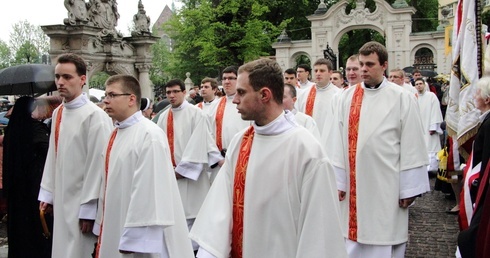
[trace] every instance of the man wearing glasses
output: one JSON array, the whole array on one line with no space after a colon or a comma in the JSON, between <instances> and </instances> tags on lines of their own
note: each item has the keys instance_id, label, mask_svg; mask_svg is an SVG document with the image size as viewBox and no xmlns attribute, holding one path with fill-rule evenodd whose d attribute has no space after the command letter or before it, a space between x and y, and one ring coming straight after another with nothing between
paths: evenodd
<instances>
[{"instance_id":1,"label":"man wearing glasses","mask_svg":"<svg viewBox=\"0 0 490 258\"><path fill-rule=\"evenodd\" d=\"M103 173L102 160L101 154L113 127L110 118L103 110L90 101L82 89L86 82L86 64L82 58L74 54L65 54L58 57L58 63L55 68L55 80L60 96L64 98L63 104L58 107L53 113L53 121L48 152L39 195L40 209L47 213L54 209L54 225L52 257L89 257L93 251L96 238L92 231L97 209L97 201L99 194L101 177Z\"/></svg>"},{"instance_id":2,"label":"man wearing glasses","mask_svg":"<svg viewBox=\"0 0 490 258\"><path fill-rule=\"evenodd\" d=\"M154 123L145 118L140 110L141 90L138 80L129 75L116 75L109 78L106 82L106 97L104 101L108 113L115 121L115 128L103 151L105 173L104 171L97 221L94 231L99 236L98 249L98 257L126 257L129 253L142 254L160 254L159 257L194 257L187 235L188 231L175 177L172 173L173 170L168 142L164 132Z\"/></svg>"},{"instance_id":3,"label":"man wearing glasses","mask_svg":"<svg viewBox=\"0 0 490 258\"><path fill-rule=\"evenodd\" d=\"M225 92L225 96L213 102L213 106L209 113L210 130L214 138L215 143L224 158L229 144L234 135L249 126L250 122L242 119L236 108L236 104L232 102L235 95L236 95L237 73L237 68L234 66L229 66L223 70L222 79L223 88ZM212 170L210 179L212 183L217 174L218 170Z\"/></svg>"},{"instance_id":4,"label":"man wearing glasses","mask_svg":"<svg viewBox=\"0 0 490 258\"><path fill-rule=\"evenodd\" d=\"M178 79L174 79L169 81L165 86L166 94L170 102L171 107L164 112L158 119L157 125L164 130L167 135L174 169L178 184L187 222L190 229L210 187L209 176L204 172L204 165L211 166L216 166L222 164L224 160L217 148L209 132L207 125L207 118L204 112L196 106L191 104L185 100L186 91L184 82ZM198 248L197 244L193 243L194 251Z\"/></svg>"},{"instance_id":5,"label":"man wearing glasses","mask_svg":"<svg viewBox=\"0 0 490 258\"><path fill-rule=\"evenodd\" d=\"M405 83L405 74L403 70L401 69L392 69L389 74L389 81L396 84L400 86L417 96L417 90L410 84Z\"/></svg>"}]
</instances>

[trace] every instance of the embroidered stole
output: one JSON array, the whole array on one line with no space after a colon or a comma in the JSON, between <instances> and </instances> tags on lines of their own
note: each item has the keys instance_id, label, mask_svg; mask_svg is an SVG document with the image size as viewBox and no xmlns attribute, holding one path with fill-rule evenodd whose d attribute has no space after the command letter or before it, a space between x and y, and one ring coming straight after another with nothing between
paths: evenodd
<instances>
[{"instance_id":1,"label":"embroidered stole","mask_svg":"<svg viewBox=\"0 0 490 258\"><path fill-rule=\"evenodd\" d=\"M357 146L359 126L360 115L364 91L360 84L357 84L352 98L349 115L348 134L348 155L350 171L349 178L350 176L349 203L349 221L348 238L353 241L357 241L357 209L356 176L356 164Z\"/></svg>"},{"instance_id":2,"label":"embroidered stole","mask_svg":"<svg viewBox=\"0 0 490 258\"><path fill-rule=\"evenodd\" d=\"M57 155L58 147L59 135L60 131L60 127L62 116L63 109L64 107L62 104L59 109L56 117L55 128L55 152Z\"/></svg>"},{"instance_id":3,"label":"embroidered stole","mask_svg":"<svg viewBox=\"0 0 490 258\"><path fill-rule=\"evenodd\" d=\"M174 154L174 134L173 117L173 113L171 109L169 109L169 111L167 119L167 132L166 132L170 149L172 163L174 168L176 167L176 164Z\"/></svg>"},{"instance_id":4,"label":"embroidered stole","mask_svg":"<svg viewBox=\"0 0 490 258\"><path fill-rule=\"evenodd\" d=\"M250 126L243 136L240 146L237 163L235 169L233 193L233 225L232 232L231 255L232 258L242 258L243 238L243 228L244 206L244 197L246 173L249 159L254 136L254 130L253 126Z\"/></svg>"},{"instance_id":5,"label":"embroidered stole","mask_svg":"<svg viewBox=\"0 0 490 258\"><path fill-rule=\"evenodd\" d=\"M225 95L224 97L222 97L218 105L215 119L216 125L216 144L220 152L223 150L222 139L222 128L224 113L226 105L227 99Z\"/></svg>"},{"instance_id":6,"label":"embroidered stole","mask_svg":"<svg viewBox=\"0 0 490 258\"><path fill-rule=\"evenodd\" d=\"M312 85L310 90L308 96L305 109L305 114L310 115L308 116L312 117L314 105L315 100L316 96L316 85Z\"/></svg>"},{"instance_id":7,"label":"embroidered stole","mask_svg":"<svg viewBox=\"0 0 490 258\"><path fill-rule=\"evenodd\" d=\"M100 250L102 236L103 230L103 224L105 212L105 208L106 194L108 178L109 167L110 155L114 141L116 137L118 129L116 128L112 133L110 138L106 152L105 165L105 179L104 198L105 196L102 206L102 219L100 227L100 231L97 244L96 253L96 258L99 258L99 254Z\"/></svg>"}]
</instances>

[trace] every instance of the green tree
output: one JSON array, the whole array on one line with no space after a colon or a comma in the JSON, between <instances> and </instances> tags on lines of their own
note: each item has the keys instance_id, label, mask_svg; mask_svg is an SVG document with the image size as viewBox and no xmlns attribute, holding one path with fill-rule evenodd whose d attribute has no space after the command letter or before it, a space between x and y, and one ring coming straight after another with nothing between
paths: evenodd
<instances>
[{"instance_id":1,"label":"green tree","mask_svg":"<svg viewBox=\"0 0 490 258\"><path fill-rule=\"evenodd\" d=\"M18 64L30 62L31 63L38 63L42 60L40 58L43 54L47 54L49 49L49 40L40 27L33 25L26 20L13 24L9 42L10 48L15 58L14 63Z\"/></svg>"},{"instance_id":2,"label":"green tree","mask_svg":"<svg viewBox=\"0 0 490 258\"><path fill-rule=\"evenodd\" d=\"M185 72L191 72L191 79L195 82L206 76L218 76L220 71L228 65L239 65L245 62L264 56L272 55L271 45L289 20L283 20L276 25L265 18L270 11L269 7L264 3L253 0L193 0L184 1L184 5L180 12L173 17L166 25L165 30L170 36L173 42L171 55L168 61L168 72L175 77L184 78Z\"/></svg>"},{"instance_id":3,"label":"green tree","mask_svg":"<svg viewBox=\"0 0 490 258\"><path fill-rule=\"evenodd\" d=\"M2 69L10 66L11 62L11 52L9 47L7 43L0 39L0 69Z\"/></svg>"},{"instance_id":4,"label":"green tree","mask_svg":"<svg viewBox=\"0 0 490 258\"><path fill-rule=\"evenodd\" d=\"M105 89L105 84L106 80L111 76L105 72L99 72L91 77L89 81L89 87L103 90Z\"/></svg>"}]
</instances>

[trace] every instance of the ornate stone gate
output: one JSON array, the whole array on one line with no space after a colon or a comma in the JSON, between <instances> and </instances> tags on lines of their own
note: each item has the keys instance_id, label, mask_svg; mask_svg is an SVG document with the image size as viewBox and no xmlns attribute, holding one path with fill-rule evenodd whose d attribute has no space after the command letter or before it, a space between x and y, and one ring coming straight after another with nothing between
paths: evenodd
<instances>
[{"instance_id":1,"label":"ornate stone gate","mask_svg":"<svg viewBox=\"0 0 490 258\"><path fill-rule=\"evenodd\" d=\"M91 77L99 72L106 72L111 75L118 74L125 74L132 75L140 81L143 97L153 97L152 84L149 78L149 73L152 63L151 45L160 38L152 36L149 30L149 19L140 0L138 4L138 11L134 16L135 27L131 37L123 37L115 29L119 17L116 0L91 0L87 3L83 0L65 1L65 6L68 11L68 17L64 21L64 25L52 25L42 26L43 30L50 39L50 48L49 52L53 65L59 55L67 52L78 54L87 61L87 84ZM83 90L88 91L88 84Z\"/></svg>"},{"instance_id":2,"label":"ornate stone gate","mask_svg":"<svg viewBox=\"0 0 490 258\"><path fill-rule=\"evenodd\" d=\"M343 35L349 31L361 29L372 29L384 36L389 56L388 62L389 69L411 66L415 63L415 52L419 49L425 47L432 51L439 72L448 72L450 61L444 54L444 32L411 33L412 22L411 17L415 12L415 8L409 6L403 1L396 1L392 6L383 0L374 0L376 7L372 13L365 5L365 0L356 0L356 7L347 13L348 0L342 0L327 9L322 0L315 14L307 17L311 24L311 40L291 41L285 32L278 38L278 42L272 45L276 50L276 59L283 69L294 67L296 58L300 55L307 55L313 63L318 58L323 57L323 51L328 44L333 50L336 56L339 56L339 43Z\"/></svg>"}]
</instances>

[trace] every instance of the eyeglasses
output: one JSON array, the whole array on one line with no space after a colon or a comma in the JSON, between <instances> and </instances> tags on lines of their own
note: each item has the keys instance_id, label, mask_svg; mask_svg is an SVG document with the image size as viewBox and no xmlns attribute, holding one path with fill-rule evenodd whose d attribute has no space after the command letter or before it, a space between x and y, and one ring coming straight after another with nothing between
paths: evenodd
<instances>
[{"instance_id":1,"label":"eyeglasses","mask_svg":"<svg viewBox=\"0 0 490 258\"><path fill-rule=\"evenodd\" d=\"M182 90L168 90L170 91L166 91L166 95L169 95L173 93L174 94L176 94L182 92Z\"/></svg>"},{"instance_id":2,"label":"eyeglasses","mask_svg":"<svg viewBox=\"0 0 490 258\"><path fill-rule=\"evenodd\" d=\"M109 94L105 94L105 99L112 99L119 96L128 96L133 94L130 93L123 93L119 94L113 93L107 93Z\"/></svg>"},{"instance_id":3,"label":"eyeglasses","mask_svg":"<svg viewBox=\"0 0 490 258\"><path fill-rule=\"evenodd\" d=\"M230 80L230 81L235 80L238 78L236 77L223 77L223 81Z\"/></svg>"}]
</instances>

